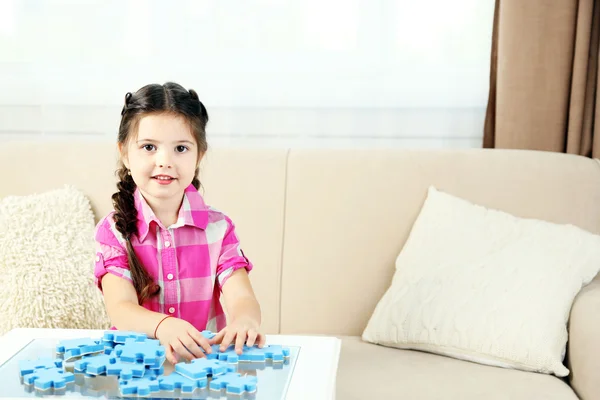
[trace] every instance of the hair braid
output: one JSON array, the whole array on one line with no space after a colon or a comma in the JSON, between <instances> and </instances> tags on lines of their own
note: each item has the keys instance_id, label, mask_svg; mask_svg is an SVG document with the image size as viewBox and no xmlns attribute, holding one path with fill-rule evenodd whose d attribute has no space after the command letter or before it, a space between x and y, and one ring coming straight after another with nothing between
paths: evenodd
<instances>
[{"instance_id":1,"label":"hair braid","mask_svg":"<svg viewBox=\"0 0 600 400\"><path fill-rule=\"evenodd\" d=\"M114 218L116 228L122 235L125 240L130 271L134 287L138 296L138 303L142 304L148 299L159 293L160 287L155 283L141 263L134 251L131 242L131 236L137 234L137 212L134 201L134 194L136 186L131 176L123 165L117 172L119 179L117 186L119 191L112 195L113 204L115 211Z\"/></svg>"}]
</instances>

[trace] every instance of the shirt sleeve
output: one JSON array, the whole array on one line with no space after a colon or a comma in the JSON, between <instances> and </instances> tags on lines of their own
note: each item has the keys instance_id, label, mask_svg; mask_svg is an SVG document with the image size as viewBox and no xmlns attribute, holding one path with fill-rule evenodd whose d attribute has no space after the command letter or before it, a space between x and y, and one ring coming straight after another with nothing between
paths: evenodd
<instances>
[{"instance_id":1,"label":"shirt sleeve","mask_svg":"<svg viewBox=\"0 0 600 400\"><path fill-rule=\"evenodd\" d=\"M248 259L241 248L240 242L236 234L235 226L231 220L226 216L227 228L224 235L222 243L221 250L217 265L217 280L220 290L232 273L239 269L244 268L249 272L253 269L253 265Z\"/></svg>"},{"instance_id":2,"label":"shirt sleeve","mask_svg":"<svg viewBox=\"0 0 600 400\"><path fill-rule=\"evenodd\" d=\"M95 238L96 250L94 271L95 281L98 288L102 291L101 281L103 276L110 273L118 277L123 278L131 282L131 276L129 268L127 254L124 243L117 238L122 236L116 230L112 221L112 214L111 214L103 219L96 225Z\"/></svg>"}]
</instances>

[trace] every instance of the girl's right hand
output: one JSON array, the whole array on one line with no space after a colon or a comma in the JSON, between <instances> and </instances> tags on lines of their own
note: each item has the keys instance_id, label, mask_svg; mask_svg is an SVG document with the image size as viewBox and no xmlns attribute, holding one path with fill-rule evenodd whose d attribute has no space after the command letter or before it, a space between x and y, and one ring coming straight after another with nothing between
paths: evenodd
<instances>
[{"instance_id":1,"label":"girl's right hand","mask_svg":"<svg viewBox=\"0 0 600 400\"><path fill-rule=\"evenodd\" d=\"M169 317L162 321L156 332L156 337L165 348L166 357L174 366L178 361L178 355L189 361L197 358L202 358L211 353L211 347L208 340L192 325L187 321L173 317Z\"/></svg>"}]
</instances>

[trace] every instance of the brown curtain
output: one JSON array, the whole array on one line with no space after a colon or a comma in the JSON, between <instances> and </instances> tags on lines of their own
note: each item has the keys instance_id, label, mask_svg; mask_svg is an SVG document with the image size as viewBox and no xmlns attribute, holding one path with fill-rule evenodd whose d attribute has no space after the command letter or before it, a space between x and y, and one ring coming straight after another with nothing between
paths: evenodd
<instances>
[{"instance_id":1,"label":"brown curtain","mask_svg":"<svg viewBox=\"0 0 600 400\"><path fill-rule=\"evenodd\" d=\"M489 98L484 131L483 148L502 148L531 149L570 153L600 158L600 91L598 87L598 57L600 30L600 0L496 0L493 32Z\"/></svg>"}]
</instances>

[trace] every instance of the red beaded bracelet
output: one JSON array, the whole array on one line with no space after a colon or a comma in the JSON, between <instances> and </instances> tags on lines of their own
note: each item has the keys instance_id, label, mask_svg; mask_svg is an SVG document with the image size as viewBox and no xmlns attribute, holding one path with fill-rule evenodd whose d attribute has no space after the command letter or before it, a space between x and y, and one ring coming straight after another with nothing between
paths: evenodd
<instances>
[{"instance_id":1,"label":"red beaded bracelet","mask_svg":"<svg viewBox=\"0 0 600 400\"><path fill-rule=\"evenodd\" d=\"M158 327L160 326L163 321L173 316L165 316L157 325L154 332L154 338L157 338L156 334L157 334Z\"/></svg>"}]
</instances>

